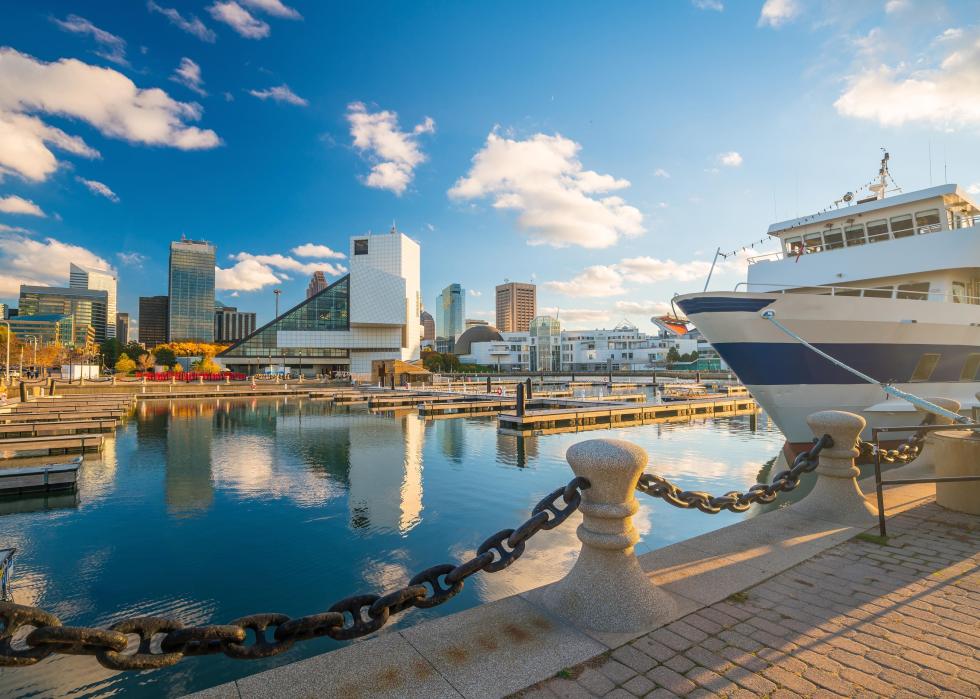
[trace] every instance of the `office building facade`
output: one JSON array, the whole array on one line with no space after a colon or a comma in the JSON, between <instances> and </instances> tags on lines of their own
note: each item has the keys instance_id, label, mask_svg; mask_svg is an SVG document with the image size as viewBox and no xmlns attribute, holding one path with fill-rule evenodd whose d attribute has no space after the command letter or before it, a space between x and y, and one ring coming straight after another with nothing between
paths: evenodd
<instances>
[{"instance_id":1,"label":"office building facade","mask_svg":"<svg viewBox=\"0 0 980 699\"><path fill-rule=\"evenodd\" d=\"M117 276L109 270L90 268L70 262L69 277L69 287L78 289L103 290L107 292L106 325L102 334L97 327L97 336L102 335L102 339L106 339L116 337L117 289Z\"/></svg>"},{"instance_id":2,"label":"office building facade","mask_svg":"<svg viewBox=\"0 0 980 699\"><path fill-rule=\"evenodd\" d=\"M324 272L319 270L314 272L307 287L306 298L310 298L321 291L325 289L328 285Z\"/></svg>"},{"instance_id":3,"label":"office building facade","mask_svg":"<svg viewBox=\"0 0 980 699\"><path fill-rule=\"evenodd\" d=\"M422 346L430 347L434 347L436 335L434 318L431 314L423 310L420 316L421 336Z\"/></svg>"},{"instance_id":4,"label":"office building facade","mask_svg":"<svg viewBox=\"0 0 980 699\"><path fill-rule=\"evenodd\" d=\"M235 342L243 339L254 332L256 327L256 312L240 312L236 308L215 302L214 321L214 342Z\"/></svg>"},{"instance_id":5,"label":"office building facade","mask_svg":"<svg viewBox=\"0 0 980 699\"><path fill-rule=\"evenodd\" d=\"M168 291L169 296L167 335L170 341L186 340L204 342L212 342L214 338L214 322L215 247L207 242L182 239L171 243L170 250Z\"/></svg>"},{"instance_id":6,"label":"office building facade","mask_svg":"<svg viewBox=\"0 0 980 699\"><path fill-rule=\"evenodd\" d=\"M115 338L123 345L128 344L129 340L130 317L128 313L116 313L115 318Z\"/></svg>"},{"instance_id":7,"label":"office building facade","mask_svg":"<svg viewBox=\"0 0 980 699\"><path fill-rule=\"evenodd\" d=\"M496 326L503 332L528 332L532 320L537 316L536 295L536 288L535 284L507 282L495 287L496 315Z\"/></svg>"},{"instance_id":8,"label":"office building facade","mask_svg":"<svg viewBox=\"0 0 980 699\"><path fill-rule=\"evenodd\" d=\"M282 313L279 317L217 355L216 360L230 370L251 374L281 370L308 375L333 373L348 374L358 380L370 380L373 360L415 360L419 358L420 278L420 249L417 243L394 229L386 234L353 237L350 242L350 271L323 290Z\"/></svg>"},{"instance_id":9,"label":"office building facade","mask_svg":"<svg viewBox=\"0 0 980 699\"><path fill-rule=\"evenodd\" d=\"M464 323L465 315L465 291L461 285L456 282L446 287L437 298L436 307L436 347L439 352L453 352L455 340L465 329Z\"/></svg>"},{"instance_id":10,"label":"office building facade","mask_svg":"<svg viewBox=\"0 0 980 699\"><path fill-rule=\"evenodd\" d=\"M167 296L139 297L139 340L148 350L165 343L169 340L167 333L168 323L168 312L169 300Z\"/></svg>"},{"instance_id":11,"label":"office building facade","mask_svg":"<svg viewBox=\"0 0 980 699\"><path fill-rule=\"evenodd\" d=\"M106 339L108 295L107 291L76 288L66 288L22 285L20 289L19 314L26 316L51 315L68 316L72 319L73 329L71 346L82 347L93 342L100 342Z\"/></svg>"},{"instance_id":12,"label":"office building facade","mask_svg":"<svg viewBox=\"0 0 980 699\"><path fill-rule=\"evenodd\" d=\"M13 317L9 322L11 333L20 340L24 342L31 342L36 339L38 346L54 345L73 346L75 342L73 321L71 316L55 314L27 316L29 315ZM94 329L91 334L94 342Z\"/></svg>"}]
</instances>

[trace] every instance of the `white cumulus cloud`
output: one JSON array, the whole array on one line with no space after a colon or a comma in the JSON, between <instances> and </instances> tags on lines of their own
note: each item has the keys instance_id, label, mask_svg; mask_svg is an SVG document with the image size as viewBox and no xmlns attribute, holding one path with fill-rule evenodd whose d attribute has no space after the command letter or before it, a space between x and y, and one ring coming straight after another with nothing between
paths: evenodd
<instances>
[{"instance_id":1,"label":"white cumulus cloud","mask_svg":"<svg viewBox=\"0 0 980 699\"><path fill-rule=\"evenodd\" d=\"M183 150L214 148L221 143L215 131L191 126L186 122L199 120L202 113L200 105L176 101L159 88L142 89L117 70L90 65L75 59L63 59L49 64L10 48L0 48L0 173L16 174L25 179L40 181L45 179L57 168L58 162L48 145L85 157L98 157L99 153L77 138L44 123L33 114L40 113L78 119L92 125L104 135L143 144L171 146Z\"/></svg>"},{"instance_id":2,"label":"white cumulus cloud","mask_svg":"<svg viewBox=\"0 0 980 699\"><path fill-rule=\"evenodd\" d=\"M615 267L627 280L639 283L653 283L670 280L687 281L705 277L710 267L710 263L703 261L694 261L683 263L679 263L669 259L663 260L647 256L630 258L623 258Z\"/></svg>"},{"instance_id":3,"label":"white cumulus cloud","mask_svg":"<svg viewBox=\"0 0 980 699\"><path fill-rule=\"evenodd\" d=\"M691 0L693 6L698 9L716 11L721 13L724 9L724 4L719 0Z\"/></svg>"},{"instance_id":4,"label":"white cumulus cloud","mask_svg":"<svg viewBox=\"0 0 980 699\"><path fill-rule=\"evenodd\" d=\"M269 15L286 19L302 19L301 14L293 8L285 5L279 0L241 0L242 4L252 9L263 12Z\"/></svg>"},{"instance_id":5,"label":"white cumulus cloud","mask_svg":"<svg viewBox=\"0 0 980 699\"><path fill-rule=\"evenodd\" d=\"M126 41L120 37L99 28L86 19L77 15L71 14L64 21L53 17L52 21L65 31L78 34L91 36L99 46L96 55L120 65L127 66L128 62L125 57Z\"/></svg>"},{"instance_id":6,"label":"white cumulus cloud","mask_svg":"<svg viewBox=\"0 0 980 699\"><path fill-rule=\"evenodd\" d=\"M603 297L619 295L626 293L622 285L622 276L613 266L603 265L594 265L588 267L581 273L567 281L546 281L543 286L547 288L569 296L580 297Z\"/></svg>"},{"instance_id":7,"label":"white cumulus cloud","mask_svg":"<svg viewBox=\"0 0 980 699\"><path fill-rule=\"evenodd\" d=\"M239 4L233 0L219 0L207 8L212 17L216 20L226 24L243 37L251 39L261 39L269 36L271 29L267 23L255 17Z\"/></svg>"},{"instance_id":8,"label":"white cumulus cloud","mask_svg":"<svg viewBox=\"0 0 980 699\"><path fill-rule=\"evenodd\" d=\"M280 254L254 254L246 252L241 252L228 257L236 262L232 267L225 269L216 266L216 289L235 291L254 291L290 279L287 273L300 273L309 275L316 271L321 271L330 276L337 276L347 272L347 268L340 264L324 260L302 261L292 257ZM309 257L301 252L314 253L327 252L331 258L336 259L338 254L325 246L309 243L294 248L294 254L304 257Z\"/></svg>"},{"instance_id":9,"label":"white cumulus cloud","mask_svg":"<svg viewBox=\"0 0 980 699\"><path fill-rule=\"evenodd\" d=\"M615 302L615 309L621 313L648 316L661 316L672 312L670 304L662 301L646 301L640 302L623 300Z\"/></svg>"},{"instance_id":10,"label":"white cumulus cloud","mask_svg":"<svg viewBox=\"0 0 980 699\"><path fill-rule=\"evenodd\" d=\"M203 41L210 43L214 43L217 37L214 31L209 28L195 15L190 15L188 19L183 16L175 9L162 7L152 0L148 0L147 7L150 12L155 12L163 15L174 25L183 31L194 36Z\"/></svg>"},{"instance_id":11,"label":"white cumulus cloud","mask_svg":"<svg viewBox=\"0 0 980 699\"><path fill-rule=\"evenodd\" d=\"M669 172L662 168L657 168L654 172L654 176L664 178L672 178Z\"/></svg>"},{"instance_id":12,"label":"white cumulus cloud","mask_svg":"<svg viewBox=\"0 0 980 699\"><path fill-rule=\"evenodd\" d=\"M321 244L306 243L302 245L292 248L291 252L300 257L313 257L321 259L342 259L347 258L345 254L339 251L335 251L329 247Z\"/></svg>"},{"instance_id":13,"label":"white cumulus cloud","mask_svg":"<svg viewBox=\"0 0 980 699\"><path fill-rule=\"evenodd\" d=\"M610 324L610 312L608 308L593 309L579 308L541 307L538 312L543 315L557 316L563 329L593 329Z\"/></svg>"},{"instance_id":14,"label":"white cumulus cloud","mask_svg":"<svg viewBox=\"0 0 980 699\"><path fill-rule=\"evenodd\" d=\"M588 248L603 248L614 244L622 236L635 236L644 232L642 213L611 192L629 187L630 181L584 169L578 158L581 145L560 135L536 134L524 140L506 138L493 131L488 136L486 144L475 156L469 173L458 180L448 193L451 198L465 200L492 197L494 208L518 211L518 225L528 233L530 244L547 244L557 247L576 245Z\"/></svg>"},{"instance_id":15,"label":"white cumulus cloud","mask_svg":"<svg viewBox=\"0 0 980 699\"><path fill-rule=\"evenodd\" d=\"M472 289L468 289L468 294L473 297L480 297L483 295L482 292L471 288Z\"/></svg>"},{"instance_id":16,"label":"white cumulus cloud","mask_svg":"<svg viewBox=\"0 0 980 699\"><path fill-rule=\"evenodd\" d=\"M801 8L797 0L765 0L758 21L758 26L769 26L773 28L777 28L795 19L801 13Z\"/></svg>"},{"instance_id":17,"label":"white cumulus cloud","mask_svg":"<svg viewBox=\"0 0 980 699\"><path fill-rule=\"evenodd\" d=\"M21 234L0 234L0 259L4 260L0 272L0 297L14 297L18 295L20 284L49 286L53 285L64 285L68 275L69 264L73 262L81 265L99 269L113 269L107 261L85 248L50 238L39 240Z\"/></svg>"},{"instance_id":18,"label":"white cumulus cloud","mask_svg":"<svg viewBox=\"0 0 980 699\"><path fill-rule=\"evenodd\" d=\"M101 182L84 178L80 176L76 176L76 180L84 185L93 193L106 198L115 203L119 203L120 199L108 186Z\"/></svg>"},{"instance_id":19,"label":"white cumulus cloud","mask_svg":"<svg viewBox=\"0 0 980 699\"><path fill-rule=\"evenodd\" d=\"M202 96L207 96L207 92L203 88L203 80L200 66L196 62L189 58L183 57L170 79L184 86Z\"/></svg>"},{"instance_id":20,"label":"white cumulus cloud","mask_svg":"<svg viewBox=\"0 0 980 699\"><path fill-rule=\"evenodd\" d=\"M4 197L0 197L0 212L12 214L20 214L41 217L45 217L46 215L39 206L32 201L15 195L11 195Z\"/></svg>"},{"instance_id":21,"label":"white cumulus cloud","mask_svg":"<svg viewBox=\"0 0 980 699\"><path fill-rule=\"evenodd\" d=\"M898 127L911 122L946 129L980 126L980 40L975 27L967 31L952 29L939 36L933 45L939 56L931 61L925 57L912 63L901 63L891 66L882 64L866 68L850 76L847 88L834 105L840 115L873 121L882 126Z\"/></svg>"},{"instance_id":22,"label":"white cumulus cloud","mask_svg":"<svg viewBox=\"0 0 980 699\"><path fill-rule=\"evenodd\" d=\"M373 164L370 174L362 180L367 186L391 191L401 196L413 179L415 168L427 159L419 146L418 136L435 131L435 121L428 116L410 132L400 131L397 112L385 110L371 113L362 102L355 102L348 105L347 117L354 146Z\"/></svg>"},{"instance_id":23,"label":"white cumulus cloud","mask_svg":"<svg viewBox=\"0 0 980 699\"><path fill-rule=\"evenodd\" d=\"M718 155L718 163L726 167L738 167L742 165L743 161L743 157L736 151L729 151Z\"/></svg>"},{"instance_id":24,"label":"white cumulus cloud","mask_svg":"<svg viewBox=\"0 0 980 699\"><path fill-rule=\"evenodd\" d=\"M286 84L262 90L249 90L249 94L263 100L270 99L277 102L282 102L299 106L308 106L308 101L294 93Z\"/></svg>"}]
</instances>

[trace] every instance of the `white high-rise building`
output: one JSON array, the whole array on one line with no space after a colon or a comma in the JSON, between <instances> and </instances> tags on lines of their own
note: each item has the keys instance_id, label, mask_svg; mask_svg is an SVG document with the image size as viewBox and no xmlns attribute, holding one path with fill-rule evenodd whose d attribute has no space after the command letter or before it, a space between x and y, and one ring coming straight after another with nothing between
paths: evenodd
<instances>
[{"instance_id":1,"label":"white high-rise building","mask_svg":"<svg viewBox=\"0 0 980 699\"><path fill-rule=\"evenodd\" d=\"M107 322L104 331L104 335L107 339L116 337L116 327L115 323L117 308L117 276L109 270L103 270L81 266L70 262L69 288L107 291L108 299L106 311Z\"/></svg>"}]
</instances>

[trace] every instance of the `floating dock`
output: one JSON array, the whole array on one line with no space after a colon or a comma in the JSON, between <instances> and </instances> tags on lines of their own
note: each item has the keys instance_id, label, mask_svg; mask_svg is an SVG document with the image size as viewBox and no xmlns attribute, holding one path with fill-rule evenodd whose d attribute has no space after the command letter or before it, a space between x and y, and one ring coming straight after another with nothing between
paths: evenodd
<instances>
[{"instance_id":1,"label":"floating dock","mask_svg":"<svg viewBox=\"0 0 980 699\"><path fill-rule=\"evenodd\" d=\"M49 454L92 451L101 451L104 438L102 434L79 434L77 435L61 435L37 437L21 437L0 439L0 458L11 458L16 455L32 452L45 452Z\"/></svg>"},{"instance_id":2,"label":"floating dock","mask_svg":"<svg viewBox=\"0 0 980 699\"><path fill-rule=\"evenodd\" d=\"M109 432L121 423L118 419L80 419L54 422L20 422L0 424L0 438L27 437L35 437L62 434L76 434Z\"/></svg>"},{"instance_id":3,"label":"floating dock","mask_svg":"<svg viewBox=\"0 0 980 699\"><path fill-rule=\"evenodd\" d=\"M47 422L54 423L64 421L91 420L121 420L129 414L130 410L109 409L105 410L84 410L68 411L0 413L0 424L27 423L42 423Z\"/></svg>"},{"instance_id":4,"label":"floating dock","mask_svg":"<svg viewBox=\"0 0 980 699\"><path fill-rule=\"evenodd\" d=\"M757 413L760 409L751 397L710 400L678 401L667 403L652 403L601 405L589 405L584 402L559 408L545 409L526 409L524 416L506 412L499 415L499 428L500 432L522 434L527 433L544 434L602 429L662 422L686 421L699 417L715 417Z\"/></svg>"},{"instance_id":5,"label":"floating dock","mask_svg":"<svg viewBox=\"0 0 980 699\"><path fill-rule=\"evenodd\" d=\"M60 490L69 490L75 488L77 483L77 473L82 461L80 457L72 461L61 464L4 469L0 469L0 495L13 495Z\"/></svg>"}]
</instances>

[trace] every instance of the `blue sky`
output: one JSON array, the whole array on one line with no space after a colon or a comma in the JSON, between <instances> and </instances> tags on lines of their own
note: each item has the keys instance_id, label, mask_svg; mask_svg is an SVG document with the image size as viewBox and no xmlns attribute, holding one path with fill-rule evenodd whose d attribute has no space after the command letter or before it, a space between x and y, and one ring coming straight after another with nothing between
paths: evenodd
<instances>
[{"instance_id":1,"label":"blue sky","mask_svg":"<svg viewBox=\"0 0 980 699\"><path fill-rule=\"evenodd\" d=\"M928 186L945 180L980 189L980 2L831 0L480 3L223 0L81 3L61 2L7 3L0 26L0 300L15 302L20 282L66 284L68 261L112 265L119 273L119 309L136 315L138 296L166 293L167 243L183 234L218 246L220 300L271 318L276 286L287 306L302 299L313 267L342 274L349 235L397 227L421 242L424 305L452 281L468 288L467 316L492 319L493 286L506 278L539 283L539 307L558 310L567 327L609 327L626 317L644 329L673 293L699 289L715 248L734 249L763 238L770 222L817 211L875 174L881 146L890 149L893 176L906 192ZM731 260L717 274L717 287L730 287L743 276L743 264Z\"/></svg>"}]
</instances>

